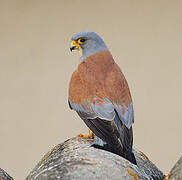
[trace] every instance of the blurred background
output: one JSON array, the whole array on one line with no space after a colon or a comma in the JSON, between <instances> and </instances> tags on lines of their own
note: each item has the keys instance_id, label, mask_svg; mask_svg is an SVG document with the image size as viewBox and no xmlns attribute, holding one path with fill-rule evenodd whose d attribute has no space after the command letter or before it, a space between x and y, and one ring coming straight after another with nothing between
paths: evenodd
<instances>
[{"instance_id":1,"label":"blurred background","mask_svg":"<svg viewBox=\"0 0 182 180\"><path fill-rule=\"evenodd\" d=\"M69 81L72 73L79 63L79 54L70 52L69 48L71 36L75 33L84 30L91 30L97 32L105 41L125 75L130 87L134 102L135 113L134 136L134 146L142 151L166 174L179 158L182 152L181 140L182 136L182 112L181 108L182 96L182 59L182 1L176 0L126 0L114 0L110 1L100 0L28 0L0 0L0 144L0 167L7 171L10 175L19 180L24 179L43 156L47 152L54 146L80 133L87 133L87 128L77 114L69 109L67 102Z\"/></svg>"}]
</instances>

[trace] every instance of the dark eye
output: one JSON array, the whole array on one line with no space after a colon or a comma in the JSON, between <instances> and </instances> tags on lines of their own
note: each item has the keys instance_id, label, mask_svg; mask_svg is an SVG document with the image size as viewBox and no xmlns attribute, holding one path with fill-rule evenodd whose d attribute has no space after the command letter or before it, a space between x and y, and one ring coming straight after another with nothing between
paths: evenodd
<instances>
[{"instance_id":1,"label":"dark eye","mask_svg":"<svg viewBox=\"0 0 182 180\"><path fill-rule=\"evenodd\" d=\"M78 38L78 43L81 44L85 43L86 39L82 38L80 38L79 40Z\"/></svg>"},{"instance_id":2,"label":"dark eye","mask_svg":"<svg viewBox=\"0 0 182 180\"><path fill-rule=\"evenodd\" d=\"M85 42L87 40L83 39L80 39L80 42Z\"/></svg>"}]
</instances>

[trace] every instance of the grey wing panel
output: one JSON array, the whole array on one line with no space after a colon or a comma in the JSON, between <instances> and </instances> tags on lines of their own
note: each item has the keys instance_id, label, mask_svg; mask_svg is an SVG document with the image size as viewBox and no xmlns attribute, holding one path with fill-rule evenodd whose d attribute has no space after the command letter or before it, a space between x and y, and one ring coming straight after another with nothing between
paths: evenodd
<instances>
[{"instance_id":1,"label":"grey wing panel","mask_svg":"<svg viewBox=\"0 0 182 180\"><path fill-rule=\"evenodd\" d=\"M107 120L113 120L115 115L114 108L113 104L111 103L102 103L102 106L101 106L96 103L95 104L91 104L93 110L97 115L99 118Z\"/></svg>"},{"instance_id":2,"label":"grey wing panel","mask_svg":"<svg viewBox=\"0 0 182 180\"><path fill-rule=\"evenodd\" d=\"M71 109L75 110L78 114L83 120L85 119L92 118L92 119L97 117L97 114L93 111L89 105L89 102L86 101L80 104L76 104L71 102L71 100L68 100L69 104L69 105L71 108Z\"/></svg>"},{"instance_id":3,"label":"grey wing panel","mask_svg":"<svg viewBox=\"0 0 182 180\"><path fill-rule=\"evenodd\" d=\"M129 104L127 105L129 106L123 105L123 107L120 105L114 105L115 107L115 109L118 115L120 120L121 120L124 125L125 123L125 125L129 130L130 128L134 122L134 115L133 104L131 103Z\"/></svg>"},{"instance_id":4,"label":"grey wing panel","mask_svg":"<svg viewBox=\"0 0 182 180\"><path fill-rule=\"evenodd\" d=\"M104 102L101 102L94 98L94 102L92 103L91 103L87 100L79 104L72 103L69 99L69 104L71 108L72 109L76 111L82 119L94 119L98 117L98 118L110 121L114 119L115 116L114 105L109 101L104 100Z\"/></svg>"}]
</instances>

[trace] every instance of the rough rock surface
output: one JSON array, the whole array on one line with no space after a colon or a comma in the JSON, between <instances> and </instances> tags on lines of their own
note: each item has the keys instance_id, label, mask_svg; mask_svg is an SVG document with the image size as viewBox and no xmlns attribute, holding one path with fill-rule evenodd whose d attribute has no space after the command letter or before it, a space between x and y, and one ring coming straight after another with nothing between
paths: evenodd
<instances>
[{"instance_id":1,"label":"rough rock surface","mask_svg":"<svg viewBox=\"0 0 182 180\"><path fill-rule=\"evenodd\" d=\"M4 170L0 168L0 180L13 180L13 178L8 175Z\"/></svg>"},{"instance_id":2,"label":"rough rock surface","mask_svg":"<svg viewBox=\"0 0 182 180\"><path fill-rule=\"evenodd\" d=\"M172 180L182 180L182 155L180 158L171 170L169 174L168 178L165 179Z\"/></svg>"},{"instance_id":3,"label":"rough rock surface","mask_svg":"<svg viewBox=\"0 0 182 180\"><path fill-rule=\"evenodd\" d=\"M147 180L152 179L156 180L165 178L163 174L143 153L135 149L134 152L138 166L132 164L128 161L121 157L112 153L91 147L90 146L93 141L88 139L72 138L58 145L45 155L42 159L30 173L26 179L27 180L59 180L57 179L66 180L113 180L119 180L123 179L128 180Z\"/></svg>"}]
</instances>

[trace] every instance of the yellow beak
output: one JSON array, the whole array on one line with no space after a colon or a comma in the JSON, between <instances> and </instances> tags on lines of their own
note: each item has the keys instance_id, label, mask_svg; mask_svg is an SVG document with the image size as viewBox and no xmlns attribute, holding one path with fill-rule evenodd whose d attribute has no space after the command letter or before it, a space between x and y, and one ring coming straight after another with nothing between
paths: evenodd
<instances>
[{"instance_id":1,"label":"yellow beak","mask_svg":"<svg viewBox=\"0 0 182 180\"><path fill-rule=\"evenodd\" d=\"M79 42L73 41L71 43L70 49L71 51L75 50L79 50L80 49L80 45L77 43Z\"/></svg>"}]
</instances>

